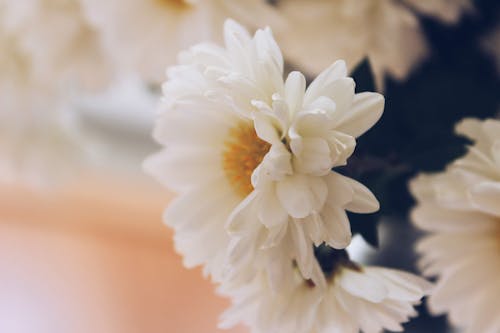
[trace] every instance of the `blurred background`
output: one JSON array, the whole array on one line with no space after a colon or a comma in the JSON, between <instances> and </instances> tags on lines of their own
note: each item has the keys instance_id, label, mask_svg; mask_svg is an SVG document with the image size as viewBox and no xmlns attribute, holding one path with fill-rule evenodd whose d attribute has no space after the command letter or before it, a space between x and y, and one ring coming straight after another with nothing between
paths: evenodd
<instances>
[{"instance_id":1,"label":"blurred background","mask_svg":"<svg viewBox=\"0 0 500 333\"><path fill-rule=\"evenodd\" d=\"M142 160L159 149L150 136L166 67L173 64L179 51L201 41L220 42L224 18L233 17L251 29L270 25L283 51L289 70L302 70L311 77L339 57L347 60L359 91L379 90L386 96L386 110L380 122L358 141L356 152L343 172L369 186L382 204L379 214L351 216L353 231L358 234L349 250L356 260L417 272L413 244L420 234L407 221L413 201L405 184L418 172L440 170L450 161L463 153L466 141L453 133L453 125L464 117L498 117L500 99L500 12L497 0L443 0L427 1L405 0L288 0L272 1L250 0L215 0L193 1L169 0L0 0L0 333L125 332L217 332L217 318L229 303L215 295L214 286L202 276L201 270L186 270L172 245L172 231L162 224L162 212L174 195L142 172ZM444 317L430 317L422 305L420 317L406 325L406 332L451 332ZM226 332L247 332L243 326Z\"/></svg>"}]
</instances>

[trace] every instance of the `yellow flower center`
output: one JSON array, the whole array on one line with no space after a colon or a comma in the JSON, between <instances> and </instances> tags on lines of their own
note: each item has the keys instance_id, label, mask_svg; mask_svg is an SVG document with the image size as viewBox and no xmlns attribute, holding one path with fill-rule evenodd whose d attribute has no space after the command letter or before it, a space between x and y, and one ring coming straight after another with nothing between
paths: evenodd
<instances>
[{"instance_id":1,"label":"yellow flower center","mask_svg":"<svg viewBox=\"0 0 500 333\"><path fill-rule=\"evenodd\" d=\"M237 194L245 197L254 190L251 181L251 176L253 172L262 161L264 157L272 146L258 137L252 123L248 122L242 122L230 129L228 137L225 143L222 160L223 168L227 177Z\"/></svg>"}]
</instances>

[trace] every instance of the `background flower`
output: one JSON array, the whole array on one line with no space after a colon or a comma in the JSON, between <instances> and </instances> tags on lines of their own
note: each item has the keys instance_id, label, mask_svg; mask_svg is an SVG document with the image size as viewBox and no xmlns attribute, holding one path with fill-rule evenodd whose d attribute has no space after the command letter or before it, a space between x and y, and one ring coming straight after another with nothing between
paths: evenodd
<instances>
[{"instance_id":1,"label":"background flower","mask_svg":"<svg viewBox=\"0 0 500 333\"><path fill-rule=\"evenodd\" d=\"M438 18L448 24L456 23L463 13L472 9L472 3L468 0L405 1L401 0L385 0L381 1L367 0L341 0L337 1L321 0L311 1L301 0L289 1L284 0L276 2L279 11L288 21L287 29L281 31L277 29L277 38L286 50L286 54L291 63L300 67L310 73L316 73L335 59L345 59L353 70L363 59L368 58L378 89L384 89L384 75L388 74L396 79L402 80L430 52L415 11Z\"/></svg>"},{"instance_id":2,"label":"background flower","mask_svg":"<svg viewBox=\"0 0 500 333\"><path fill-rule=\"evenodd\" d=\"M250 327L252 332L315 332L319 333L334 332L381 332L384 328L393 331L402 331L401 323L408 321L409 317L416 315L412 305L419 304L421 298L430 291L430 283L412 274L380 267L363 266L351 261L344 250L335 250L326 246L322 246L316 249L316 258L323 264L320 269L327 279L326 289L321 288L312 281L305 279L290 262L288 266L281 269L281 279L279 285L270 284L266 274L257 275L253 281L243 285L238 289L227 292L223 283L221 292L232 297L233 306L222 315L221 327L230 327L241 321ZM287 260L285 255L281 260Z\"/></svg>"},{"instance_id":3,"label":"background flower","mask_svg":"<svg viewBox=\"0 0 500 333\"><path fill-rule=\"evenodd\" d=\"M164 71L167 66L174 64L180 51L196 43L204 41L220 41L220 31L226 17L234 17L253 27L262 26L271 21L276 21L270 7L258 0L242 1L213 0L195 1L173 0L113 0L104 2L97 0L82 0L83 5L88 12L88 17L101 31L107 50L120 70L139 75L148 82L161 83L164 78Z\"/></svg>"},{"instance_id":4,"label":"background flower","mask_svg":"<svg viewBox=\"0 0 500 333\"><path fill-rule=\"evenodd\" d=\"M497 332L500 328L500 321L498 317L499 300L495 297L500 291L500 286L496 278L500 271L500 210L498 204L500 200L500 156L497 151L500 144L500 121L496 120L481 121L468 118L457 125L458 133L465 135L474 141L474 145L470 146L467 155L455 161L442 173L434 175L421 175L411 183L412 192L418 200L418 205L413 212L413 219L418 226L432 233L419 242L418 249L423 255L421 263L425 274L431 276L439 276L435 292L429 299L431 310L436 313L449 313L449 319L455 325L465 328L467 332Z\"/></svg>"}]
</instances>

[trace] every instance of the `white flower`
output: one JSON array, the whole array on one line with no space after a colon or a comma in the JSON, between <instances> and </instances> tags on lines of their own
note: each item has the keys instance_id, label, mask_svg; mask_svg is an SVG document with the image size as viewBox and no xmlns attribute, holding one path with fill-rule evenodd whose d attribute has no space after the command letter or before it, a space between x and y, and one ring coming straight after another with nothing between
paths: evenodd
<instances>
[{"instance_id":1,"label":"white flower","mask_svg":"<svg viewBox=\"0 0 500 333\"><path fill-rule=\"evenodd\" d=\"M377 211L378 203L372 193L360 183L331 171L332 167L344 165L354 149L356 138L370 128L381 117L384 101L381 95L374 93L354 94L354 81L346 76L346 67L343 61L336 62L317 77L306 90L304 76L295 71L283 82L283 59L269 29L258 30L253 38L243 28L231 20L225 23L225 49L208 43L197 45L181 55L181 64L168 70L169 79L164 85L164 107L158 118L155 131L155 138L166 147L162 153L150 160L148 168L180 195L166 211L166 222L176 229L175 237L177 249L184 254L186 266L205 264L208 271L218 277L229 245L225 227L234 235L232 249L239 248L256 234L260 235L258 244L267 247L277 246L285 236L292 238L294 251L290 254L307 277L312 276L312 245L325 242L333 247L342 248L349 245L351 234L345 210L362 213ZM232 259L239 261L238 256L232 253Z\"/></svg>"},{"instance_id":2,"label":"white flower","mask_svg":"<svg viewBox=\"0 0 500 333\"><path fill-rule=\"evenodd\" d=\"M0 182L15 183L22 183L33 188L42 189L56 185L76 174L87 154L82 144L81 139L73 123L62 115L55 112L25 114L21 113L0 116Z\"/></svg>"},{"instance_id":3,"label":"white flower","mask_svg":"<svg viewBox=\"0 0 500 333\"><path fill-rule=\"evenodd\" d=\"M401 324L417 314L413 306L419 304L421 298L429 292L431 285L426 281L414 275L401 271L379 267L361 266L350 261L344 251L334 251L330 258L328 269L325 273L327 280L326 290L318 287L311 281L303 278L291 264L284 270L282 284L278 291L274 286L269 284L266 274L259 275L254 280L235 291L228 292L235 304L223 314L220 326L224 328L230 327L242 322L249 326L252 333L282 332L293 333L356 333L361 330L366 333L381 332L385 329L393 331L402 331ZM222 294L228 294L222 289Z\"/></svg>"},{"instance_id":4,"label":"white flower","mask_svg":"<svg viewBox=\"0 0 500 333\"><path fill-rule=\"evenodd\" d=\"M317 73L334 59L346 59L352 68L356 67L364 58L368 58L379 90L383 88L384 76L388 74L397 79L402 79L428 54L428 48L417 18L412 10L436 17L447 23L454 23L459 19L462 13L471 9L472 5L470 0L317 0L283 0L278 2L278 8L288 23L287 29L276 30L278 40L283 46L290 61L310 73Z\"/></svg>"},{"instance_id":5,"label":"white flower","mask_svg":"<svg viewBox=\"0 0 500 333\"><path fill-rule=\"evenodd\" d=\"M50 59L56 52L58 40L47 50L51 64L42 65L43 59L37 57L46 46L43 40L38 40L32 35L38 28L39 38L53 22L47 22L48 26L43 25L37 28L27 23L32 11L40 9L31 2L23 16L16 12L15 8L24 8L25 2L8 2L0 1L0 71L0 182L21 182L34 187L51 185L72 173L77 161L84 155L79 141L79 137L64 111L58 88L59 73L53 66L56 59ZM36 41L42 49L34 51L29 47ZM23 29L21 23L26 23ZM21 31L26 34L20 36ZM54 37L50 36L51 42Z\"/></svg>"},{"instance_id":6,"label":"white flower","mask_svg":"<svg viewBox=\"0 0 500 333\"><path fill-rule=\"evenodd\" d=\"M18 49L24 54L24 59L16 59L30 71L30 80L39 82L59 89L64 80L69 80L92 87L99 87L105 84L111 75L111 64L101 44L100 36L88 19L79 1L69 0L30 0L18 1L0 0L0 26L5 34L16 40Z\"/></svg>"},{"instance_id":7,"label":"white flower","mask_svg":"<svg viewBox=\"0 0 500 333\"><path fill-rule=\"evenodd\" d=\"M271 7L260 0L206 0L200 1L190 0L82 0L91 20L102 32L109 54L114 58L115 62L121 70L141 75L146 81L161 82L164 78L164 68L175 63L178 52L194 44L202 41L218 39L219 32L226 17L230 16L242 20L247 24L253 26L258 22L263 24L267 21L277 21Z\"/></svg>"},{"instance_id":8,"label":"white flower","mask_svg":"<svg viewBox=\"0 0 500 333\"><path fill-rule=\"evenodd\" d=\"M421 264L426 275L439 277L434 294L429 299L430 309L437 314L448 313L452 324L465 328L465 332L495 333L500 331L499 301L500 285L498 278L500 270L500 120L484 120L466 119L457 125L457 132L467 136L475 142L464 157L457 159L444 172L432 175L421 175L411 182L411 190L418 203L412 214L414 222L421 228L431 233L418 243L418 250L423 256Z\"/></svg>"}]
</instances>

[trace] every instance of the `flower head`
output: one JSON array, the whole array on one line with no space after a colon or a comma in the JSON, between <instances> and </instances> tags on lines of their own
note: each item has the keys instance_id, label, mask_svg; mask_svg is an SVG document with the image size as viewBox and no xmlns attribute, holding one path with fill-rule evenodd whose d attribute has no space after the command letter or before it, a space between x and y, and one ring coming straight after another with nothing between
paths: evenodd
<instances>
[{"instance_id":1,"label":"flower head","mask_svg":"<svg viewBox=\"0 0 500 333\"><path fill-rule=\"evenodd\" d=\"M254 26L257 22L276 21L272 8L268 5L259 0L111 0L104 1L95 0L83 0L81 1L94 25L101 31L106 48L119 69L139 75L148 82L160 83L164 78L164 67L175 63L179 51L203 40L219 41L219 32L226 16L232 16L245 20L245 25Z\"/></svg>"},{"instance_id":2,"label":"flower head","mask_svg":"<svg viewBox=\"0 0 500 333\"><path fill-rule=\"evenodd\" d=\"M416 314L413 305L419 304L421 298L429 292L431 285L424 280L411 274L387 268L362 266L349 260L345 250L333 250L323 246L318 251L327 252L320 254L327 265L321 268L327 279L326 289L319 289L312 280L303 279L291 262L285 270L283 282L278 291L269 283L265 274L257 277L239 290L230 292L234 305L222 315L221 327L230 327L241 321L248 325L253 332L325 333L330 332L355 333L360 331L367 332L380 332L384 329L395 331L402 331L401 324Z\"/></svg>"},{"instance_id":3,"label":"flower head","mask_svg":"<svg viewBox=\"0 0 500 333\"><path fill-rule=\"evenodd\" d=\"M403 79L428 54L428 46L421 30L419 21L414 12L432 16L450 24L457 22L463 13L472 9L471 0L338 0L334 1L284 0L278 2L278 9L288 23L287 29L277 30L277 38L287 51L286 55L292 63L299 66L309 73L317 73L334 59L346 59L353 68L366 58L369 60L378 90L384 87L384 78L386 74L398 79Z\"/></svg>"},{"instance_id":4,"label":"flower head","mask_svg":"<svg viewBox=\"0 0 500 333\"><path fill-rule=\"evenodd\" d=\"M84 18L79 4L74 1L55 0L7 1L0 0L0 90L0 181L16 182L20 181L36 187L50 185L73 173L73 169L87 157L83 147L81 137L67 113L67 101L62 98L59 84L64 80L78 78L90 84L101 82L103 70L105 59L98 59L99 50L97 38Z\"/></svg>"},{"instance_id":5,"label":"flower head","mask_svg":"<svg viewBox=\"0 0 500 333\"><path fill-rule=\"evenodd\" d=\"M296 71L283 80L283 57L269 29L258 30L254 37L233 21L227 21L224 30L225 48L210 44L196 45L180 56L181 64L168 70L168 79L164 86L164 106L157 121L154 137L167 148L148 163L149 169L180 195L167 211L165 220L176 229L176 246L185 256L187 265L205 264L214 269L229 248L226 229L234 236L232 249L236 249L258 234L258 248L277 246L287 234L291 237L293 250L291 255L306 276L311 276L312 244L326 243L336 248L343 248L349 244L351 235L345 209L362 214L378 210L378 202L370 191L358 182L331 171L333 167L344 165L354 149L356 138L370 128L381 116L384 103L383 97L375 93L354 93L354 80L348 77L344 61L336 62L319 75L307 88L304 76ZM233 253L234 260L242 259Z\"/></svg>"},{"instance_id":6,"label":"flower head","mask_svg":"<svg viewBox=\"0 0 500 333\"><path fill-rule=\"evenodd\" d=\"M457 132L470 138L475 142L465 156L454 161L444 172L432 175L421 175L412 181L410 188L418 203L412 215L415 224L430 233L421 240L417 248L423 255L421 263L424 274L438 277L436 288L429 300L430 309L436 313L448 313L450 321L455 325L465 328L467 332L497 332L500 328L500 322L498 314L500 303L497 296L500 292L498 277L500 273L500 187L500 120L486 120L466 119L457 125Z\"/></svg>"}]
</instances>

